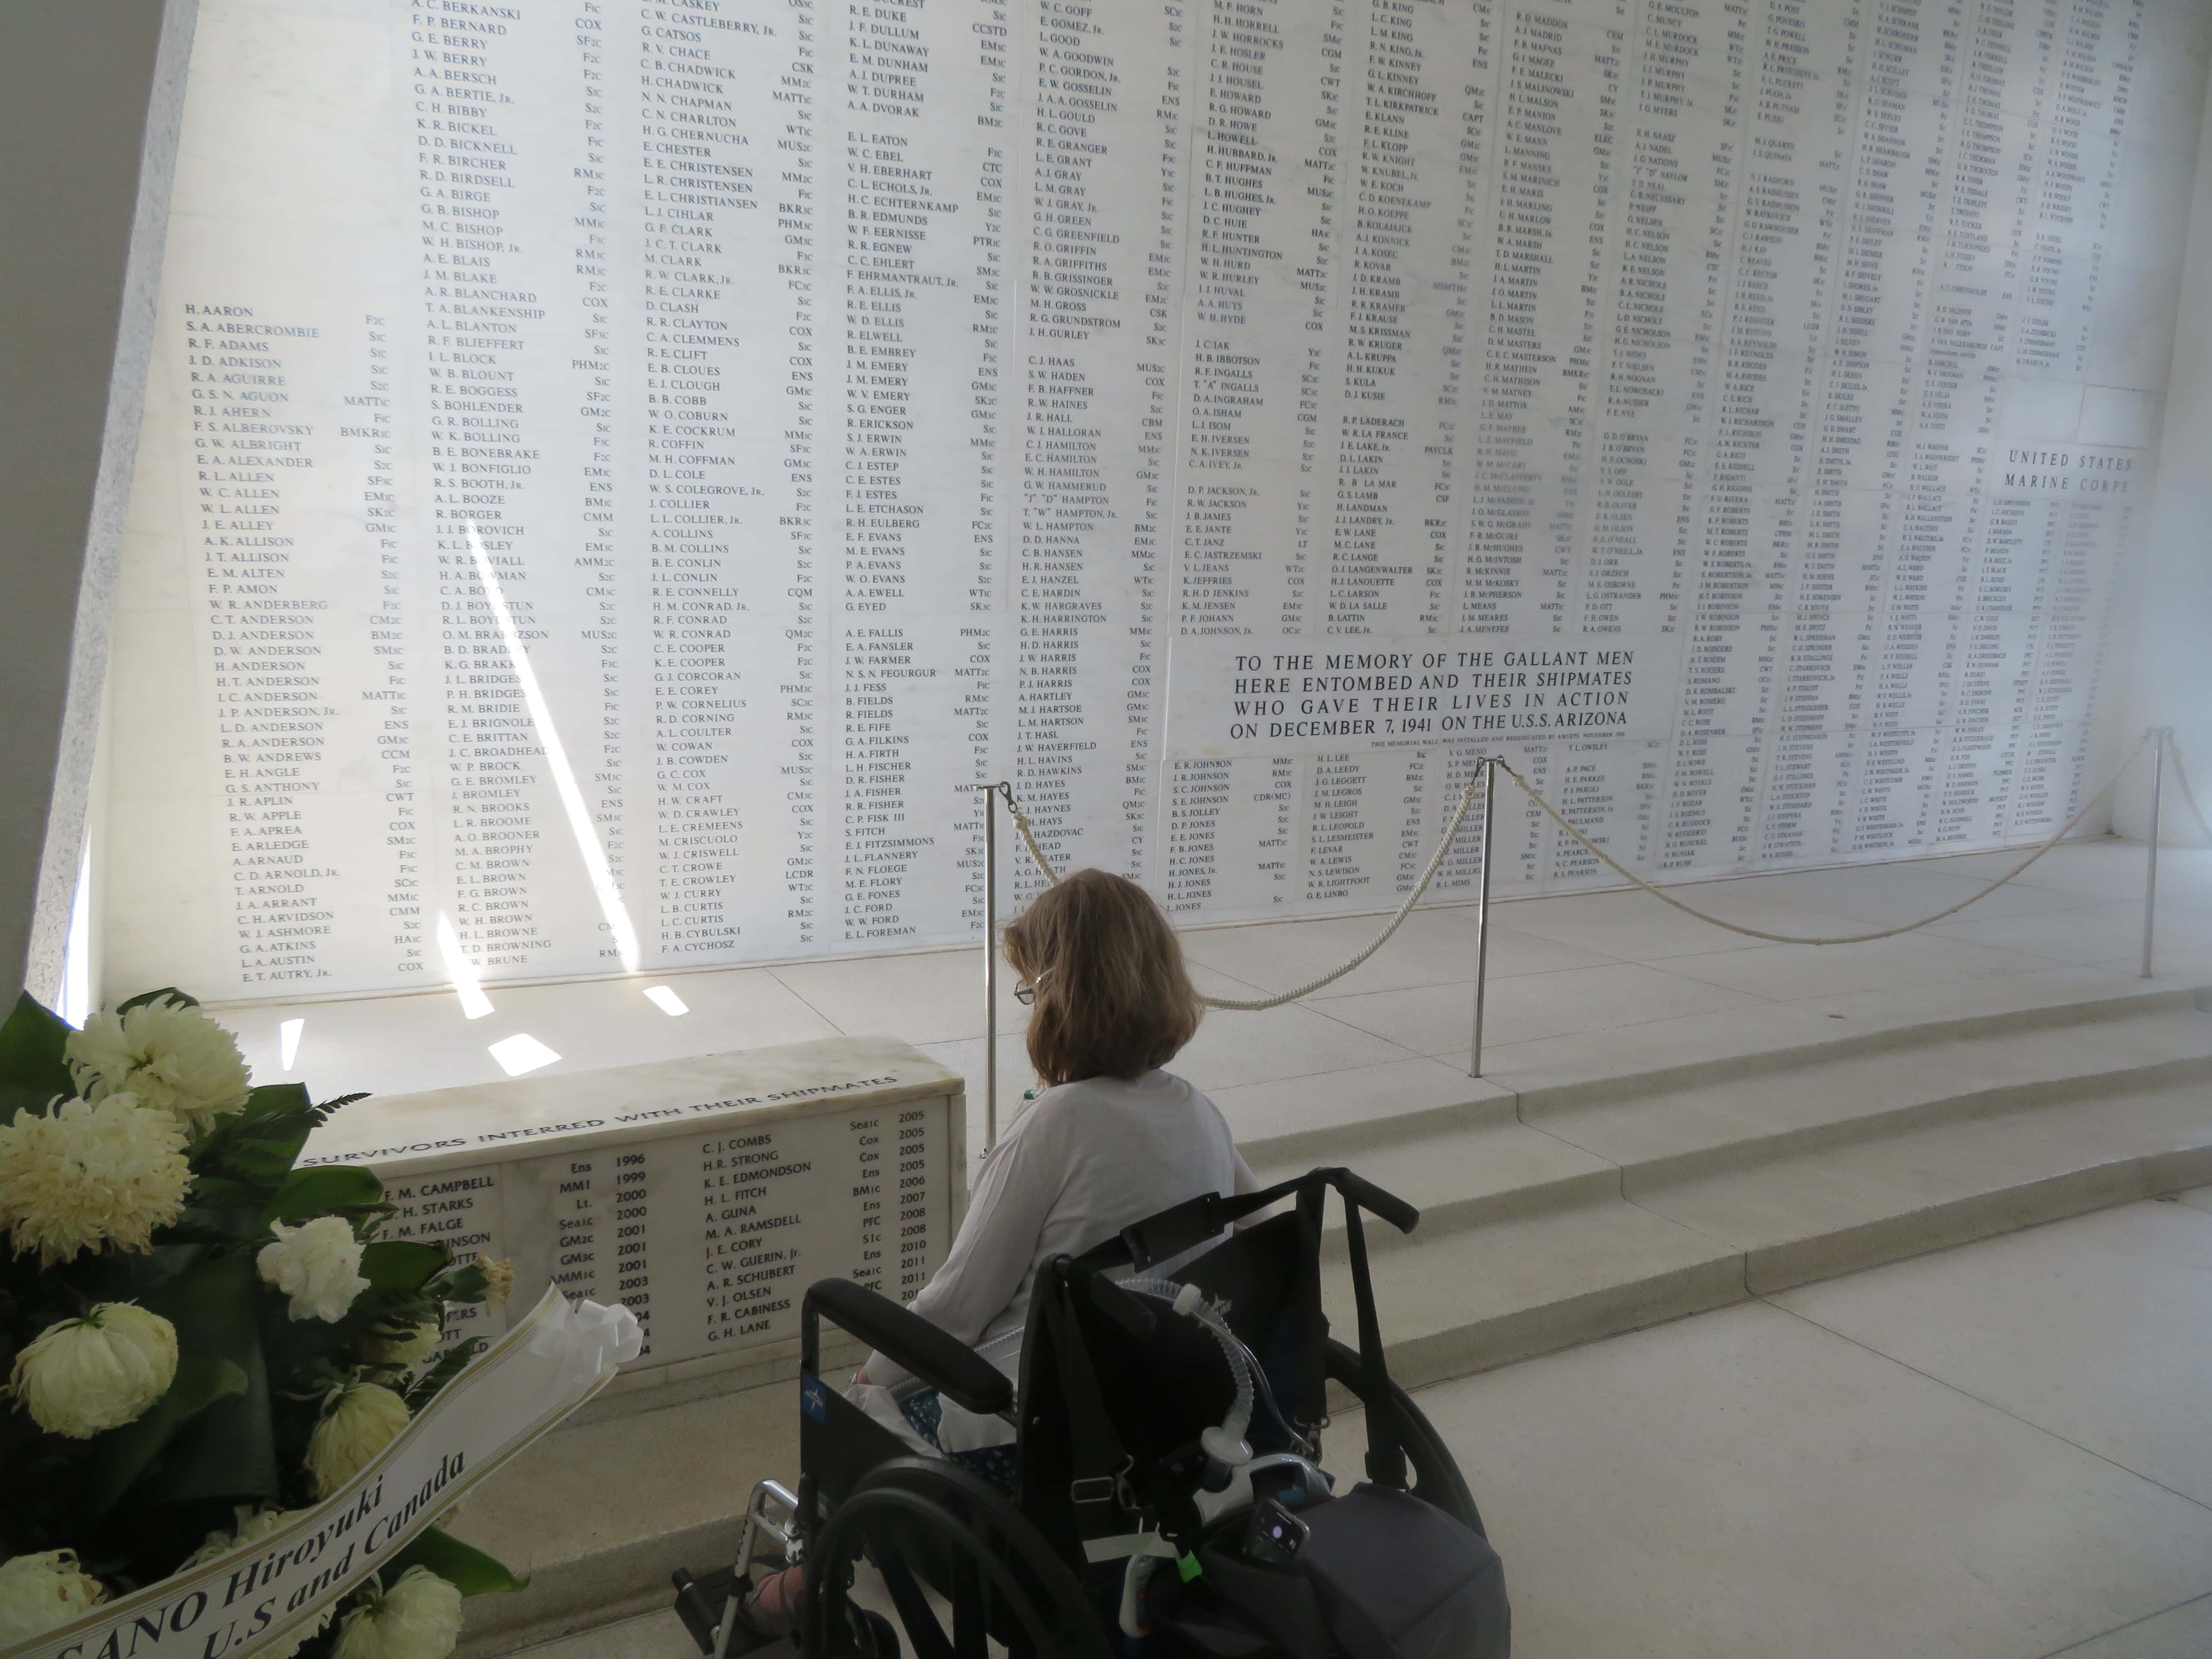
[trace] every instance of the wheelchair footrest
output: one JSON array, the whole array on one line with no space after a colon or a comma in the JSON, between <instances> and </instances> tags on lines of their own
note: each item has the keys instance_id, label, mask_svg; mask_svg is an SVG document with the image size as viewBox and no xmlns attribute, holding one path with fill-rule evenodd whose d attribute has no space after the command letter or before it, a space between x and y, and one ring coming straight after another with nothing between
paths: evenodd
<instances>
[{"instance_id":1,"label":"wheelchair footrest","mask_svg":"<svg viewBox=\"0 0 2212 1659\"><path fill-rule=\"evenodd\" d=\"M696 1578L686 1570L678 1568L671 1577L676 1590L675 1609L702 1654L713 1655L718 1632L730 1598L737 1588L737 1575L734 1567L725 1567Z\"/></svg>"}]
</instances>

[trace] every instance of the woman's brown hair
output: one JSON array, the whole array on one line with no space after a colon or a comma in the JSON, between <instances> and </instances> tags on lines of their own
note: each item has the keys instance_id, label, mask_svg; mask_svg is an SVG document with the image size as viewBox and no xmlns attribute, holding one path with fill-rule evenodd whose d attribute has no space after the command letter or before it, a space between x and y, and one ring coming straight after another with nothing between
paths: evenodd
<instances>
[{"instance_id":1,"label":"woman's brown hair","mask_svg":"<svg viewBox=\"0 0 2212 1659\"><path fill-rule=\"evenodd\" d=\"M1036 988L1027 1037L1027 1052L1042 1082L1048 1086L1097 1076L1134 1079L1169 1060L1195 1033L1201 1011L1175 933L1152 899L1135 884L1106 872L1089 869L1075 872L1040 894L1003 934L1007 957L1021 977Z\"/></svg>"}]
</instances>

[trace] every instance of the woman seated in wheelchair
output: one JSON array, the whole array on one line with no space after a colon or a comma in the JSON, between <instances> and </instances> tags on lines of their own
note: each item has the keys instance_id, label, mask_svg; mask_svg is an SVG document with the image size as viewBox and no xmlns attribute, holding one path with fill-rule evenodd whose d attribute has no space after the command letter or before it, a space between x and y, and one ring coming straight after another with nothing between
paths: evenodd
<instances>
[{"instance_id":1,"label":"woman seated in wheelchair","mask_svg":"<svg viewBox=\"0 0 2212 1659\"><path fill-rule=\"evenodd\" d=\"M1194 1036L1201 1012L1174 933L1154 902L1137 885L1103 871L1082 870L1045 890L1004 933L1006 952L1018 978L1015 996L1031 1008L1026 1048L1042 1088L982 1163L964 1222L943 1265L912 1302L912 1310L1014 1376L1037 1275L1055 1257L1076 1255L1166 1207L1210 1193L1230 1196L1258 1189L1218 1108L1188 1081L1162 1069ZM854 1377L853 1398L915 1448L949 1458L1011 1494L1014 1491L1016 1429L1003 1417L968 1413L878 1352ZM768 1577L743 1605L740 1620L757 1638L787 1632L796 1610L803 1567Z\"/></svg>"}]
</instances>

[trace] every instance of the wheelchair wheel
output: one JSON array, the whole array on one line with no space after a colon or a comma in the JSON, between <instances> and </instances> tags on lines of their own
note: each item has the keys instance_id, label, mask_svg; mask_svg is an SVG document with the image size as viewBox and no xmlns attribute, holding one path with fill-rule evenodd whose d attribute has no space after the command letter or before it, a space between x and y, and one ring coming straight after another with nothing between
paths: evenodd
<instances>
[{"instance_id":1,"label":"wheelchair wheel","mask_svg":"<svg viewBox=\"0 0 2212 1659\"><path fill-rule=\"evenodd\" d=\"M850 1613L854 1567L864 1558L879 1574L891 1602L890 1621L912 1659L982 1659L997 1653L1019 1659L1112 1659L1099 1617L1075 1575L1012 1503L981 1480L953 1464L921 1458L901 1458L874 1468L840 1504L809 1543L803 1626L808 1659L894 1659L894 1656L866 1651L853 1633L863 1625Z\"/></svg>"},{"instance_id":2,"label":"wheelchair wheel","mask_svg":"<svg viewBox=\"0 0 2212 1659\"><path fill-rule=\"evenodd\" d=\"M1456 1463L1437 1431L1406 1392L1393 1381L1388 1384L1404 1430L1402 1439L1413 1494L1487 1537L1474 1498ZM1343 1384L1366 1404L1365 1381L1358 1351L1332 1338L1327 1344L1325 1367L1329 1380Z\"/></svg>"}]
</instances>

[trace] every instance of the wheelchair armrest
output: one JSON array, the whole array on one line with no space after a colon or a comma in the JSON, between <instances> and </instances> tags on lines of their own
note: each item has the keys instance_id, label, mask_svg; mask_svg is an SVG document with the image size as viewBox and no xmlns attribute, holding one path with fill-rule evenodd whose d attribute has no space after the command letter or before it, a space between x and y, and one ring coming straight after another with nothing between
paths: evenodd
<instances>
[{"instance_id":1,"label":"wheelchair armrest","mask_svg":"<svg viewBox=\"0 0 2212 1659\"><path fill-rule=\"evenodd\" d=\"M834 1324L900 1364L965 1409L981 1414L997 1414L1012 1407L1014 1389L1012 1381L969 1347L930 1322L874 1291L848 1279L827 1279L813 1283L805 1294L802 1315L807 1353L816 1351L811 1331L816 1318L826 1315Z\"/></svg>"}]
</instances>

